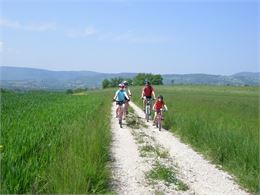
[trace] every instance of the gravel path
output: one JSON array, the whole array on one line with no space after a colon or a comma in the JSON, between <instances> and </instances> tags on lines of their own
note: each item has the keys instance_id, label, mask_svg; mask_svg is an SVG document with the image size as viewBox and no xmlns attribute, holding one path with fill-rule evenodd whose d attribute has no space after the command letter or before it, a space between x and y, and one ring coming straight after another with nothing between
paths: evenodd
<instances>
[{"instance_id":1,"label":"gravel path","mask_svg":"<svg viewBox=\"0 0 260 195\"><path fill-rule=\"evenodd\" d=\"M119 127L117 119L115 117L115 107L113 104L111 115L112 113L112 120L111 124L113 139L111 152L113 161L111 165L112 167L112 187L117 194L197 194L201 195L224 194L230 195L231 194L247 194L233 181L232 177L225 172L218 169L193 150L187 145L180 142L181 141L171 133L163 129L161 132L153 126L151 122L144 122L148 126L133 130L124 123L123 128ZM176 177L187 185L189 189L185 191L178 190L175 185L157 181L151 183L145 175L154 168L155 162L160 163L165 166L172 167L177 170ZM148 144L154 148L158 148L162 151L167 151L169 155L167 157L161 158L155 155L143 156L139 149ZM131 102L130 104L137 116L143 118L144 114L141 109ZM141 138L143 143L139 143Z\"/></svg>"},{"instance_id":2,"label":"gravel path","mask_svg":"<svg viewBox=\"0 0 260 195\"><path fill-rule=\"evenodd\" d=\"M111 125L113 138L112 145L112 156L113 160L112 167L112 187L117 194L134 194L138 195L147 194L151 194L150 189L142 184L145 182L144 173L146 169L142 162L142 158L139 156L138 149L130 130L124 124L122 129L119 126L117 118L115 118L115 105L113 105L111 115L112 113L112 121Z\"/></svg>"}]
</instances>

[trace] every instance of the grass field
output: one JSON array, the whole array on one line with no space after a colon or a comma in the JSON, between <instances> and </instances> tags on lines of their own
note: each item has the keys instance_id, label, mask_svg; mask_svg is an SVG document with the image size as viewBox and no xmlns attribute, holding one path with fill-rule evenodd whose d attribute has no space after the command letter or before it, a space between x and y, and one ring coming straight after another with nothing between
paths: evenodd
<instances>
[{"instance_id":1,"label":"grass field","mask_svg":"<svg viewBox=\"0 0 260 195\"><path fill-rule=\"evenodd\" d=\"M68 95L60 93L39 92L17 93L8 92L1 94L1 138L0 142L1 174L1 188L0 193L16 194L25 193L29 193L33 194L38 193L73 193L77 194L90 193L104 193L109 192L108 179L109 181L109 171L106 167L108 158L110 139L110 121L111 99L107 97L108 91L98 91L94 92L89 92L85 95Z\"/></svg>"},{"instance_id":2,"label":"grass field","mask_svg":"<svg viewBox=\"0 0 260 195\"><path fill-rule=\"evenodd\" d=\"M225 170L236 176L239 183L251 192L256 193L259 189L259 87L238 87L198 86L175 86L171 87L155 86L155 91L157 95L162 94L170 111L165 114L164 128L168 129L173 132L185 142L190 144L196 150L204 154L211 161L219 165ZM139 105L141 105L140 95L141 91L140 86L132 89L134 96L133 100Z\"/></svg>"}]
</instances>

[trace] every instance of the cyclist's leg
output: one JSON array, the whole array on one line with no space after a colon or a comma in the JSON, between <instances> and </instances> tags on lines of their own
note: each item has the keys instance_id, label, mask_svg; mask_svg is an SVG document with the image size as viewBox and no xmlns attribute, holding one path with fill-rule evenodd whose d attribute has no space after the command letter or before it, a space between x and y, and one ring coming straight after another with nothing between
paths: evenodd
<instances>
[{"instance_id":1,"label":"cyclist's leg","mask_svg":"<svg viewBox=\"0 0 260 195\"><path fill-rule=\"evenodd\" d=\"M125 112L126 116L128 114L128 110L129 104L127 99L125 102Z\"/></svg>"},{"instance_id":2,"label":"cyclist's leg","mask_svg":"<svg viewBox=\"0 0 260 195\"><path fill-rule=\"evenodd\" d=\"M125 115L126 113L125 112L126 106L124 102L121 106L122 117L125 119L126 116Z\"/></svg>"},{"instance_id":3,"label":"cyclist's leg","mask_svg":"<svg viewBox=\"0 0 260 195\"><path fill-rule=\"evenodd\" d=\"M122 113L123 115L122 110L122 105L120 103L118 106L118 116L120 120L122 117Z\"/></svg>"},{"instance_id":4,"label":"cyclist's leg","mask_svg":"<svg viewBox=\"0 0 260 195\"><path fill-rule=\"evenodd\" d=\"M146 103L146 99L143 99L143 111L145 112Z\"/></svg>"},{"instance_id":5,"label":"cyclist's leg","mask_svg":"<svg viewBox=\"0 0 260 195\"><path fill-rule=\"evenodd\" d=\"M152 98L150 101L150 110L152 110Z\"/></svg>"},{"instance_id":6,"label":"cyclist's leg","mask_svg":"<svg viewBox=\"0 0 260 195\"><path fill-rule=\"evenodd\" d=\"M161 120L164 120L163 111L161 111Z\"/></svg>"},{"instance_id":7,"label":"cyclist's leg","mask_svg":"<svg viewBox=\"0 0 260 195\"><path fill-rule=\"evenodd\" d=\"M117 103L116 108L116 117L118 117L119 113L119 105Z\"/></svg>"}]
</instances>

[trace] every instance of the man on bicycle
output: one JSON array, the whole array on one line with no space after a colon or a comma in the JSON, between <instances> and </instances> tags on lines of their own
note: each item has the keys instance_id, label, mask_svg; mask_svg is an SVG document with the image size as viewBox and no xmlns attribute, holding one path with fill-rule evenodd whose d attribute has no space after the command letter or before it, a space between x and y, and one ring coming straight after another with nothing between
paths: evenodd
<instances>
[{"instance_id":1,"label":"man on bicycle","mask_svg":"<svg viewBox=\"0 0 260 195\"><path fill-rule=\"evenodd\" d=\"M143 109L145 113L145 110L146 100L151 99L153 95L154 100L155 98L155 94L154 90L149 81L145 81L145 85L142 91L141 97L143 100ZM152 103L150 100L150 106L152 109Z\"/></svg>"},{"instance_id":2,"label":"man on bicycle","mask_svg":"<svg viewBox=\"0 0 260 195\"><path fill-rule=\"evenodd\" d=\"M119 108L121 105L124 110L124 108L125 100L129 100L129 98L125 90L124 84L120 83L118 86L119 88L116 92L114 97L113 100L114 101L116 101L116 106L117 104L116 111L116 117L118 117L120 113L118 113L119 109Z\"/></svg>"},{"instance_id":3,"label":"man on bicycle","mask_svg":"<svg viewBox=\"0 0 260 195\"><path fill-rule=\"evenodd\" d=\"M155 112L154 116L154 120L153 125L155 125L156 118L158 113L160 112L162 117L162 119L163 121L162 110L166 110L167 111L168 109L163 99L163 96L161 95L160 94L157 98L157 99L154 105L153 104L153 109Z\"/></svg>"},{"instance_id":4,"label":"man on bicycle","mask_svg":"<svg viewBox=\"0 0 260 195\"><path fill-rule=\"evenodd\" d=\"M127 81L123 81L124 87L125 85L125 90L129 98L131 98L132 95L130 89L128 87L129 83ZM126 99L126 96L125 99L125 114L127 115L128 114L129 100Z\"/></svg>"}]
</instances>

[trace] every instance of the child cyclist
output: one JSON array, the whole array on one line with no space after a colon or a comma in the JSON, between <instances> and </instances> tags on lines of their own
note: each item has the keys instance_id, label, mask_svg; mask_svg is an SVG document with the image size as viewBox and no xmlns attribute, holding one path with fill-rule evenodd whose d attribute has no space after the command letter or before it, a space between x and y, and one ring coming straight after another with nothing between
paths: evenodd
<instances>
[{"instance_id":1,"label":"child cyclist","mask_svg":"<svg viewBox=\"0 0 260 195\"><path fill-rule=\"evenodd\" d=\"M129 98L131 98L132 95L130 89L128 87L129 84L128 81L123 81L124 87L125 85L125 90ZM125 114L127 115L128 114L129 100L126 99L126 96L125 99Z\"/></svg>"},{"instance_id":2,"label":"child cyclist","mask_svg":"<svg viewBox=\"0 0 260 195\"><path fill-rule=\"evenodd\" d=\"M121 106L123 107L123 111L124 109L124 105L126 100L129 100L129 98L125 90L124 84L120 83L118 86L119 88L116 92L114 97L113 100L114 101L116 101L116 106L117 104L116 111L116 117L118 117L120 113L118 113L120 105Z\"/></svg>"},{"instance_id":3,"label":"child cyclist","mask_svg":"<svg viewBox=\"0 0 260 195\"><path fill-rule=\"evenodd\" d=\"M154 103L153 109L155 112L153 125L155 125L156 117L158 112L161 112L161 108L162 109L167 111L168 109L163 99L163 96L161 95L159 95L156 100L155 105ZM162 118L163 120L163 117Z\"/></svg>"}]
</instances>

